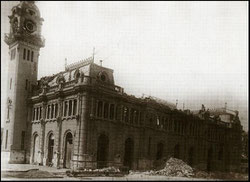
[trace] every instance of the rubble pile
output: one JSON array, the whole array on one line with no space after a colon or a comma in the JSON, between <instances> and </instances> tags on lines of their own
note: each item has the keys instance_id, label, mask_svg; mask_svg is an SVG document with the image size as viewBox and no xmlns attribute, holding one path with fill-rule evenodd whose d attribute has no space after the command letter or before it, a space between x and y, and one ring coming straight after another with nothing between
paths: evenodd
<instances>
[{"instance_id":1,"label":"rubble pile","mask_svg":"<svg viewBox=\"0 0 250 182\"><path fill-rule=\"evenodd\" d=\"M156 171L149 171L148 175L159 175L170 176L185 177L189 177L194 175L194 171L193 171L192 167L191 167L181 160L179 159L174 158L170 158L166 163L165 167L163 169Z\"/></svg>"},{"instance_id":2,"label":"rubble pile","mask_svg":"<svg viewBox=\"0 0 250 182\"><path fill-rule=\"evenodd\" d=\"M113 167L108 167L99 169L92 170L95 172L119 172L121 171L117 168Z\"/></svg>"}]
</instances>

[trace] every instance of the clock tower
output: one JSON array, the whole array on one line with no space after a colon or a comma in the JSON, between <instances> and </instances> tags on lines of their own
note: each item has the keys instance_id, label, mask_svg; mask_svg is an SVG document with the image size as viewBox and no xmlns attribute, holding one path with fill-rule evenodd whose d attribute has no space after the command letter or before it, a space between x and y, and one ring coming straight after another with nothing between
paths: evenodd
<instances>
[{"instance_id":1,"label":"clock tower","mask_svg":"<svg viewBox=\"0 0 250 182\"><path fill-rule=\"evenodd\" d=\"M4 40L9 47L8 72L8 79L6 109L6 114L4 124L4 130L2 144L2 159L9 163L25 163L29 152L28 145L30 138L29 134L31 129L28 111L28 104L27 100L31 93L34 86L37 82L38 61L40 48L44 47L45 41L41 35L41 30L43 19L40 15L40 12L35 3L35 1L20 1L20 3L11 9L11 15L9 16L10 32L6 34Z\"/></svg>"}]
</instances>

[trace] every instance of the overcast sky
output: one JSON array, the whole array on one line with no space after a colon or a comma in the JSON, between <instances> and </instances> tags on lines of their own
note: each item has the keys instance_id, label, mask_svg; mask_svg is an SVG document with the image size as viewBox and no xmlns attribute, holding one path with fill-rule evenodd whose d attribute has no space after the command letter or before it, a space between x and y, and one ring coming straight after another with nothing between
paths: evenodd
<instances>
[{"instance_id":1,"label":"overcast sky","mask_svg":"<svg viewBox=\"0 0 250 182\"><path fill-rule=\"evenodd\" d=\"M124 88L125 92L139 97L143 94L155 96L173 103L178 99L178 108L182 109L185 102L185 109L200 109L202 103L208 108L223 107L226 101L228 108L239 111L245 129L247 127L248 77L248 2L196 2L85 2L78 1L62 2L41 1L36 3L45 21L42 28L42 34L46 40L46 46L40 50L38 78L54 74L64 70L65 58L69 64L91 56L94 46L96 51L95 61L98 65L100 59L104 60L103 66L114 69L115 84ZM1 97L2 111L5 107L6 99L8 47L3 41L3 34L9 32L9 21L7 15L10 15L10 8L19 2L13 2L1 1L1 87Z\"/></svg>"}]
</instances>

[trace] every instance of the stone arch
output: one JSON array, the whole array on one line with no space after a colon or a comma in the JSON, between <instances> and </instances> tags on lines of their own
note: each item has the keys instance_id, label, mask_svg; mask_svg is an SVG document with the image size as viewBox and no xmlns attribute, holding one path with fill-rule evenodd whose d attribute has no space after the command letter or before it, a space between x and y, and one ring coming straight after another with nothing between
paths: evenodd
<instances>
[{"instance_id":1,"label":"stone arch","mask_svg":"<svg viewBox=\"0 0 250 182\"><path fill-rule=\"evenodd\" d=\"M218 154L218 160L222 161L223 159L223 148L222 145L219 149Z\"/></svg>"},{"instance_id":2,"label":"stone arch","mask_svg":"<svg viewBox=\"0 0 250 182\"><path fill-rule=\"evenodd\" d=\"M53 162L54 150L55 136L53 131L49 131L46 138L46 154L47 162L45 162L49 165L51 165Z\"/></svg>"},{"instance_id":3,"label":"stone arch","mask_svg":"<svg viewBox=\"0 0 250 182\"><path fill-rule=\"evenodd\" d=\"M128 137L125 141L124 152L124 156L123 165L129 167L130 169L134 166L131 165L133 165L134 157L134 143L133 139L129 137L129 139Z\"/></svg>"},{"instance_id":4,"label":"stone arch","mask_svg":"<svg viewBox=\"0 0 250 182\"><path fill-rule=\"evenodd\" d=\"M157 143L157 149L156 156L156 160L159 160L163 158L164 152L164 143L161 141Z\"/></svg>"},{"instance_id":5,"label":"stone arch","mask_svg":"<svg viewBox=\"0 0 250 182\"><path fill-rule=\"evenodd\" d=\"M33 145L32 150L32 163L37 164L39 163L39 155L40 145L40 141L39 137L38 132L34 132L32 138L32 147Z\"/></svg>"},{"instance_id":6,"label":"stone arch","mask_svg":"<svg viewBox=\"0 0 250 182\"><path fill-rule=\"evenodd\" d=\"M193 166L194 162L194 153L195 155L194 151L194 147L192 146L191 146L188 151L188 164L191 166Z\"/></svg>"},{"instance_id":7,"label":"stone arch","mask_svg":"<svg viewBox=\"0 0 250 182\"><path fill-rule=\"evenodd\" d=\"M74 144L74 136L72 131L70 130L66 130L63 137L63 145L62 149L63 165L64 168L70 168L71 166L71 161L73 152Z\"/></svg>"},{"instance_id":8,"label":"stone arch","mask_svg":"<svg viewBox=\"0 0 250 182\"><path fill-rule=\"evenodd\" d=\"M213 149L211 146L208 150L207 159L207 171L212 171L213 165L212 166L213 154Z\"/></svg>"},{"instance_id":9,"label":"stone arch","mask_svg":"<svg viewBox=\"0 0 250 182\"><path fill-rule=\"evenodd\" d=\"M80 77L80 73L79 69L76 69L74 73L73 77L77 82Z\"/></svg>"},{"instance_id":10,"label":"stone arch","mask_svg":"<svg viewBox=\"0 0 250 182\"><path fill-rule=\"evenodd\" d=\"M109 147L109 138L107 134L103 133L101 133L98 138L97 143L97 168L102 168L107 166L108 159Z\"/></svg>"}]
</instances>

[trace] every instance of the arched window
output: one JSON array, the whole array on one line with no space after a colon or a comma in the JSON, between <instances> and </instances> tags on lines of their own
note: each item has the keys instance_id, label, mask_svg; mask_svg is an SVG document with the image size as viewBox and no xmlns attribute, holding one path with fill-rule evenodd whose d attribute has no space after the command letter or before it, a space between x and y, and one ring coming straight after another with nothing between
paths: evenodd
<instances>
[{"instance_id":1,"label":"arched window","mask_svg":"<svg viewBox=\"0 0 250 182\"><path fill-rule=\"evenodd\" d=\"M58 115L58 104L55 104L55 117L59 116Z\"/></svg>"},{"instance_id":2,"label":"arched window","mask_svg":"<svg viewBox=\"0 0 250 182\"><path fill-rule=\"evenodd\" d=\"M98 108L97 112L97 116L100 117L102 117L102 113L103 103L104 102L100 101L98 103L97 109Z\"/></svg>"},{"instance_id":3,"label":"arched window","mask_svg":"<svg viewBox=\"0 0 250 182\"><path fill-rule=\"evenodd\" d=\"M221 147L218 154L218 160L222 160L223 158L223 148Z\"/></svg>"},{"instance_id":4,"label":"arched window","mask_svg":"<svg viewBox=\"0 0 250 182\"><path fill-rule=\"evenodd\" d=\"M135 123L138 124L139 115L139 111L135 110Z\"/></svg>"},{"instance_id":5,"label":"arched window","mask_svg":"<svg viewBox=\"0 0 250 182\"><path fill-rule=\"evenodd\" d=\"M114 104L111 104L110 107L110 115L109 119L113 120L114 118L114 111L115 107L114 109Z\"/></svg>"},{"instance_id":6,"label":"arched window","mask_svg":"<svg viewBox=\"0 0 250 182\"><path fill-rule=\"evenodd\" d=\"M39 108L37 106L36 111L36 120L38 120L39 113L37 112L39 112Z\"/></svg>"},{"instance_id":7,"label":"arched window","mask_svg":"<svg viewBox=\"0 0 250 182\"><path fill-rule=\"evenodd\" d=\"M54 104L52 104L51 107L51 118L54 118Z\"/></svg>"},{"instance_id":8,"label":"arched window","mask_svg":"<svg viewBox=\"0 0 250 182\"><path fill-rule=\"evenodd\" d=\"M176 134L177 130L177 122L175 120L174 125L174 131Z\"/></svg>"},{"instance_id":9,"label":"arched window","mask_svg":"<svg viewBox=\"0 0 250 182\"><path fill-rule=\"evenodd\" d=\"M65 101L64 104L64 116L68 115L67 114L68 105L68 101Z\"/></svg>"},{"instance_id":10,"label":"arched window","mask_svg":"<svg viewBox=\"0 0 250 182\"><path fill-rule=\"evenodd\" d=\"M50 105L48 105L48 110L47 119L51 118L50 117Z\"/></svg>"},{"instance_id":11,"label":"arched window","mask_svg":"<svg viewBox=\"0 0 250 182\"><path fill-rule=\"evenodd\" d=\"M104 105L104 118L108 118L108 113L109 105L110 104L106 103Z\"/></svg>"},{"instance_id":12,"label":"arched window","mask_svg":"<svg viewBox=\"0 0 250 182\"><path fill-rule=\"evenodd\" d=\"M72 100L69 100L69 114L67 115L71 116L72 114Z\"/></svg>"},{"instance_id":13,"label":"arched window","mask_svg":"<svg viewBox=\"0 0 250 182\"><path fill-rule=\"evenodd\" d=\"M130 123L134 123L134 111L136 110L132 109L130 111Z\"/></svg>"},{"instance_id":14,"label":"arched window","mask_svg":"<svg viewBox=\"0 0 250 182\"><path fill-rule=\"evenodd\" d=\"M151 144L151 137L149 137L148 140L148 152L147 150L148 156L150 156L150 152Z\"/></svg>"},{"instance_id":15,"label":"arched window","mask_svg":"<svg viewBox=\"0 0 250 182\"><path fill-rule=\"evenodd\" d=\"M36 108L33 108L33 122L35 120L36 112Z\"/></svg>"},{"instance_id":16,"label":"arched window","mask_svg":"<svg viewBox=\"0 0 250 182\"><path fill-rule=\"evenodd\" d=\"M180 149L179 144L177 144L174 149L174 158L179 158L180 156Z\"/></svg>"},{"instance_id":17,"label":"arched window","mask_svg":"<svg viewBox=\"0 0 250 182\"><path fill-rule=\"evenodd\" d=\"M38 108L40 109L39 116L40 114L39 119L43 118L42 117L42 107Z\"/></svg>"},{"instance_id":18,"label":"arched window","mask_svg":"<svg viewBox=\"0 0 250 182\"><path fill-rule=\"evenodd\" d=\"M158 160L162 158L163 156L163 154L164 150L163 152L164 148L164 144L162 143L158 143L157 145L157 149L156 160Z\"/></svg>"},{"instance_id":19,"label":"arched window","mask_svg":"<svg viewBox=\"0 0 250 182\"><path fill-rule=\"evenodd\" d=\"M149 121L149 125L152 126L153 124L153 118L151 117Z\"/></svg>"},{"instance_id":20,"label":"arched window","mask_svg":"<svg viewBox=\"0 0 250 182\"><path fill-rule=\"evenodd\" d=\"M77 100L75 98L74 100L73 103L74 101L73 108L73 115L76 115L77 107Z\"/></svg>"},{"instance_id":21,"label":"arched window","mask_svg":"<svg viewBox=\"0 0 250 182\"><path fill-rule=\"evenodd\" d=\"M118 115L119 110L119 106L117 105L116 104L116 108L115 117L117 121L118 119L119 113Z\"/></svg>"},{"instance_id":22,"label":"arched window","mask_svg":"<svg viewBox=\"0 0 250 182\"><path fill-rule=\"evenodd\" d=\"M128 118L129 120L128 115L128 109L125 105L124 109L124 113L123 111L124 115L123 114L124 118L124 121L127 122L128 122Z\"/></svg>"}]
</instances>

